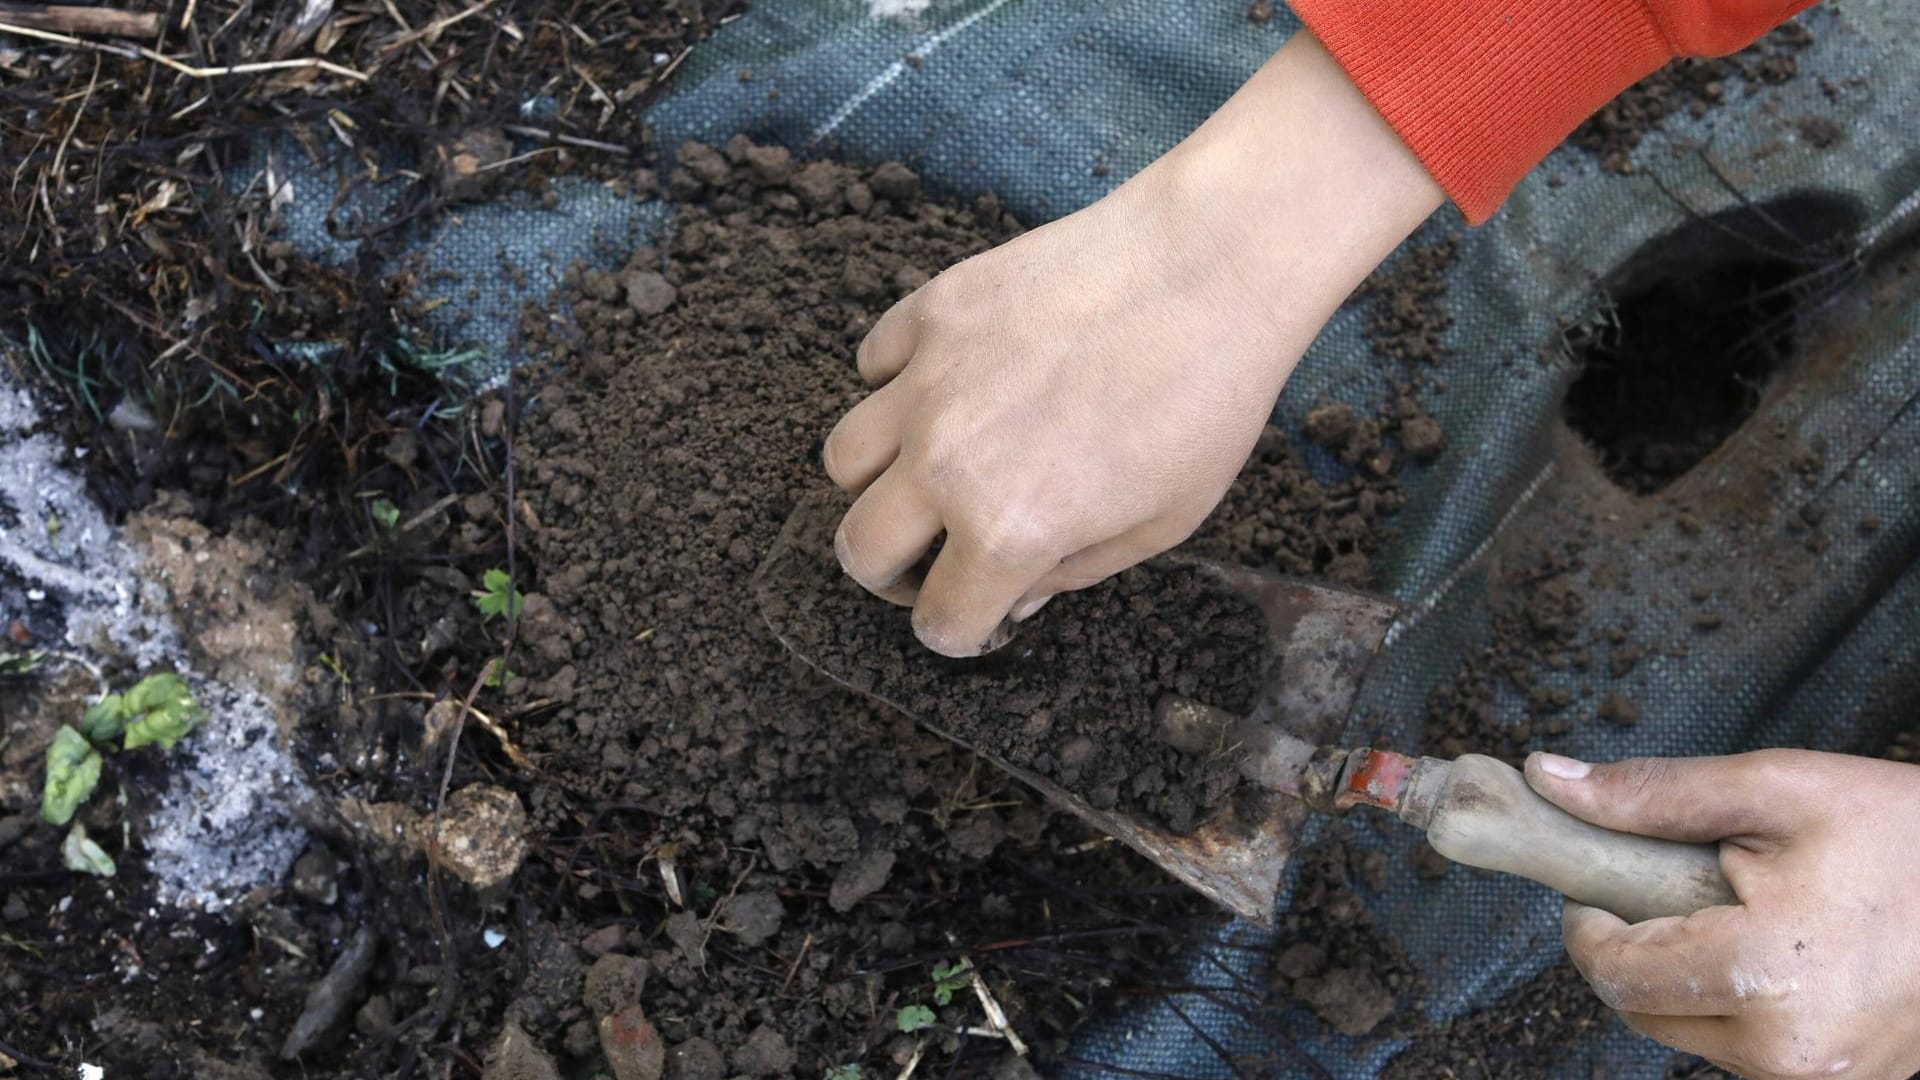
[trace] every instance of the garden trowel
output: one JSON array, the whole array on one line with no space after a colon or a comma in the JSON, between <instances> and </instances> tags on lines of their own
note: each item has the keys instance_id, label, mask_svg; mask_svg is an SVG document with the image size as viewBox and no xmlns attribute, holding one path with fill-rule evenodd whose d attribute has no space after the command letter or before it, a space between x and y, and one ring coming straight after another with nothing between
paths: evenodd
<instances>
[{"instance_id":1,"label":"garden trowel","mask_svg":"<svg viewBox=\"0 0 1920 1080\"><path fill-rule=\"evenodd\" d=\"M1393 602L1367 593L1176 554L1160 558L1198 569L1213 584L1254 604L1266 619L1266 668L1258 703L1246 716L1233 715L1197 702L1169 698L1155 705L1159 730L1142 736L1164 741L1170 754L1230 746L1239 757L1242 782L1225 808L1192 832L1180 834L1129 814L1099 809L1046 777L1019 767L909 712L868 672L832 671L806 648L795 618L829 590L847 588L831 539L846 504L824 493L802 499L753 582L767 624L788 649L834 681L912 717L929 730L974 751L1103 832L1125 843L1203 894L1250 921L1271 923L1283 867L1309 811L1338 815L1362 805L1383 809L1424 830L1436 851L1455 862L1524 876L1633 922L1738 902L1720 871L1716 848L1614 832L1576 819L1533 792L1520 772L1495 758L1472 754L1449 760L1328 744L1339 737L1363 678L1397 615Z\"/></svg>"}]
</instances>

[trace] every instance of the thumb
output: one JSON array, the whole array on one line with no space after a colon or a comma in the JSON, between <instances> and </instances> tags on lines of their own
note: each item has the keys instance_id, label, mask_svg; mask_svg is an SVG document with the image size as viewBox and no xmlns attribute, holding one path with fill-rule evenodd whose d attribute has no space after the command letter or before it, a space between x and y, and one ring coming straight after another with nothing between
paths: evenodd
<instances>
[{"instance_id":1,"label":"thumb","mask_svg":"<svg viewBox=\"0 0 1920 1080\"><path fill-rule=\"evenodd\" d=\"M1537 793L1578 818L1613 830L1686 842L1712 842L1726 840L1782 842L1800 826L1790 773L1773 754L1762 752L1728 756L1691 758L1632 758L1613 763L1591 764L1543 751L1531 754L1525 764L1525 778Z\"/></svg>"}]
</instances>

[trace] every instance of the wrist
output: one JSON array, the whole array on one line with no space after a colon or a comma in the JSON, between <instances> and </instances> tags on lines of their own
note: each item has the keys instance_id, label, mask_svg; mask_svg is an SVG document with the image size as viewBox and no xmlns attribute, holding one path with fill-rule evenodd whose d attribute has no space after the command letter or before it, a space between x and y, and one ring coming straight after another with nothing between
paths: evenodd
<instances>
[{"instance_id":1,"label":"wrist","mask_svg":"<svg viewBox=\"0 0 1920 1080\"><path fill-rule=\"evenodd\" d=\"M1216 274L1273 316L1276 332L1290 355L1297 356L1354 288L1445 200L1439 186L1320 44L1304 31L1289 42L1198 130L1131 181L1159 223L1169 249L1186 253L1190 268Z\"/></svg>"}]
</instances>

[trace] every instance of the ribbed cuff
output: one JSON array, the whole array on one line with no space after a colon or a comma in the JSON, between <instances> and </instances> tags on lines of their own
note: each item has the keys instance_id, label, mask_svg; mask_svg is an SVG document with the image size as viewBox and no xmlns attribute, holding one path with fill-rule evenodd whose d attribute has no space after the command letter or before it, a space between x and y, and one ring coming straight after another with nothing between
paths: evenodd
<instances>
[{"instance_id":1,"label":"ribbed cuff","mask_svg":"<svg viewBox=\"0 0 1920 1080\"><path fill-rule=\"evenodd\" d=\"M1519 179L1586 118L1624 89L1676 55L1640 0L1401 0L1391 3L1357 3L1353 0L1293 0L1293 8L1471 222L1478 225L1496 210Z\"/></svg>"}]
</instances>

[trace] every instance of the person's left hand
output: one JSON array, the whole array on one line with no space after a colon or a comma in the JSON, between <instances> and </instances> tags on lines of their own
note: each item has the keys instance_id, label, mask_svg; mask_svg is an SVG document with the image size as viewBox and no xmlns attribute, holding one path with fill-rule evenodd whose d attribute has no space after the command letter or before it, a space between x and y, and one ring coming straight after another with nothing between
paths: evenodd
<instances>
[{"instance_id":1,"label":"person's left hand","mask_svg":"<svg viewBox=\"0 0 1920 1080\"><path fill-rule=\"evenodd\" d=\"M1725 757L1682 759L1643 758L1593 766L1540 752L1526 761L1526 778L1537 792L1579 818L1616 830L1689 842L1719 842L1721 867L1742 903L1630 925L1605 912L1568 901L1562 919L1567 950L1598 996L1634 1030L1753 1080L1817 1077L1905 1080L1920 1071L1920 805L1920 766L1810 751L1772 750Z\"/></svg>"}]
</instances>

